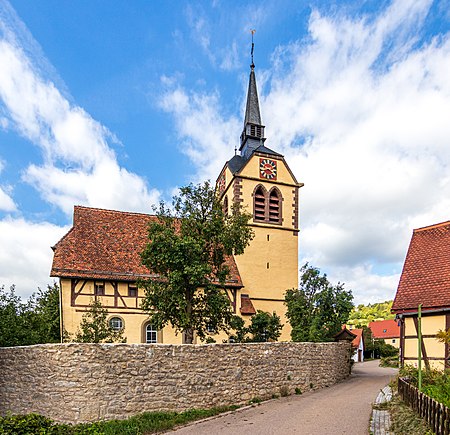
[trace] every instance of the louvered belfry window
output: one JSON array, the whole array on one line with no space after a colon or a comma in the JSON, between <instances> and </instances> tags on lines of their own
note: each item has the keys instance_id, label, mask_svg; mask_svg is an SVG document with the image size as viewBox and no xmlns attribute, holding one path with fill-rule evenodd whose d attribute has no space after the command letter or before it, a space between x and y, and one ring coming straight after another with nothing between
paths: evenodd
<instances>
[{"instance_id":1,"label":"louvered belfry window","mask_svg":"<svg viewBox=\"0 0 450 435\"><path fill-rule=\"evenodd\" d=\"M254 212L253 214L255 222L262 222L281 225L282 221L282 198L281 193L278 188L274 187L268 193L266 190L261 184L255 188L253 196L254 196Z\"/></svg>"},{"instance_id":2,"label":"louvered belfry window","mask_svg":"<svg viewBox=\"0 0 450 435\"><path fill-rule=\"evenodd\" d=\"M257 221L265 221L266 219L266 193L262 187L263 186L259 186L256 190L254 194L254 220Z\"/></svg>"},{"instance_id":3,"label":"louvered belfry window","mask_svg":"<svg viewBox=\"0 0 450 435\"><path fill-rule=\"evenodd\" d=\"M272 223L279 223L280 221L280 199L279 194L277 190L273 190L270 192L269 199L269 222Z\"/></svg>"}]
</instances>

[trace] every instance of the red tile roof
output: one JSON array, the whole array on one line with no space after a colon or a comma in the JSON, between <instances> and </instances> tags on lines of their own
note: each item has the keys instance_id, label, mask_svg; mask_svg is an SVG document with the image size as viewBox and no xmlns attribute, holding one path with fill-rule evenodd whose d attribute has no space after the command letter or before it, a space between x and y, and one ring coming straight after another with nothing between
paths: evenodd
<instances>
[{"instance_id":1,"label":"red tile roof","mask_svg":"<svg viewBox=\"0 0 450 435\"><path fill-rule=\"evenodd\" d=\"M353 334L357 336L352 340L352 346L356 348L360 348L359 347L361 340L363 340L363 329L357 328L356 328L349 331Z\"/></svg>"},{"instance_id":2,"label":"red tile roof","mask_svg":"<svg viewBox=\"0 0 450 435\"><path fill-rule=\"evenodd\" d=\"M241 295L241 306L240 310L241 314L246 315L251 315L256 314L256 311L251 300L248 295Z\"/></svg>"},{"instance_id":3,"label":"red tile roof","mask_svg":"<svg viewBox=\"0 0 450 435\"><path fill-rule=\"evenodd\" d=\"M157 217L147 214L126 212L74 206L74 214L73 227L54 247L54 257L50 276L62 277L134 281L138 278L147 278L155 275L142 265L140 255L148 241L148 223ZM240 275L233 257L227 257L227 263L231 273L226 285L234 287L243 287Z\"/></svg>"},{"instance_id":4,"label":"red tile roof","mask_svg":"<svg viewBox=\"0 0 450 435\"><path fill-rule=\"evenodd\" d=\"M417 311L418 305L422 304L424 311L432 309L450 308L450 221L414 230L404 265L392 310L397 313Z\"/></svg>"},{"instance_id":5,"label":"red tile roof","mask_svg":"<svg viewBox=\"0 0 450 435\"><path fill-rule=\"evenodd\" d=\"M371 330L374 338L400 338L400 328L395 320L384 320L382 321L376 321L370 322L368 326Z\"/></svg>"}]
</instances>

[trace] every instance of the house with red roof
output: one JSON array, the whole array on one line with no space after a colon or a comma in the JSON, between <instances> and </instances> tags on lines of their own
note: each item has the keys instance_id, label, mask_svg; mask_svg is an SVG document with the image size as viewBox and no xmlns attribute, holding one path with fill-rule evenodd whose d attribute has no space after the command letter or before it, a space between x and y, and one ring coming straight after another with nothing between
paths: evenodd
<instances>
[{"instance_id":1,"label":"house with red roof","mask_svg":"<svg viewBox=\"0 0 450 435\"><path fill-rule=\"evenodd\" d=\"M422 338L420 345L424 366L442 369L449 366L449 345L440 342L435 338L438 331L450 328L450 221L437 224L414 230L407 254L392 308L400 325L400 359L402 365L409 364L417 366L418 360L418 338L419 324L418 317L419 305L421 305L421 332Z\"/></svg>"},{"instance_id":2,"label":"house with red roof","mask_svg":"<svg viewBox=\"0 0 450 435\"><path fill-rule=\"evenodd\" d=\"M232 205L239 204L252 215L248 223L254 233L254 238L243 254L227 258L227 264L231 272L223 289L229 298L232 310L247 321L258 310L277 313L284 325L280 340L290 340L290 329L285 315L284 294L286 289L298 287L299 191L303 184L297 181L283 156L267 147L259 106L254 68L252 63L250 75L243 131L240 137L239 153L235 153L224 165L216 181L216 191L226 213L231 213ZM141 254L149 241L148 223L156 217L147 214L74 206L73 227L53 248L54 254L51 275L60 279L61 322L62 330L74 334L93 300L98 300L108 309L110 326L123 330L128 343L183 343L185 338L169 327L157 331L140 308L145 293L137 285L137 280L155 277L152 272L141 264ZM216 340L221 341L224 337L219 336Z\"/></svg>"},{"instance_id":3,"label":"house with red roof","mask_svg":"<svg viewBox=\"0 0 450 435\"><path fill-rule=\"evenodd\" d=\"M354 362L363 362L364 360L364 340L363 329L361 328L354 328L349 331L356 336L355 337L352 341L352 347L354 351L352 358Z\"/></svg>"},{"instance_id":4,"label":"house with red roof","mask_svg":"<svg viewBox=\"0 0 450 435\"><path fill-rule=\"evenodd\" d=\"M374 321L370 322L368 326L372 333L373 339L382 339L386 343L398 348L400 347L400 328L397 321L392 319L390 320Z\"/></svg>"}]
</instances>

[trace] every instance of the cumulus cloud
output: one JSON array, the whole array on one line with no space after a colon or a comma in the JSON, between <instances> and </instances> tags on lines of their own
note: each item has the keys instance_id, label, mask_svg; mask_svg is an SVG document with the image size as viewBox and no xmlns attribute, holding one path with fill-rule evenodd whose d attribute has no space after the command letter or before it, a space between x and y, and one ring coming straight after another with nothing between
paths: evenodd
<instances>
[{"instance_id":1,"label":"cumulus cloud","mask_svg":"<svg viewBox=\"0 0 450 435\"><path fill-rule=\"evenodd\" d=\"M194 183L206 179L215 181L222 167L232 154L237 141L236 133L241 125L241 121L234 117L224 120L224 116L220 111L219 99L217 94L203 94L189 93L181 87L168 89L160 101L161 108L175 117L176 129L181 141L179 149L188 156L198 169Z\"/></svg>"},{"instance_id":2,"label":"cumulus cloud","mask_svg":"<svg viewBox=\"0 0 450 435\"><path fill-rule=\"evenodd\" d=\"M148 188L144 179L121 168L109 143L116 140L110 132L81 108L71 104L55 85L44 76L34 60L27 55L25 48L19 45L19 40L8 26L8 22L2 21L3 39L0 39L0 100L2 104L2 111L8 118L9 128L14 128L24 137L41 148L43 160L43 165L30 164L24 171L23 179L33 185L45 200L61 208L65 213L70 214L75 203L99 207L114 208L141 211L150 210L151 205L159 200L159 191Z\"/></svg>"},{"instance_id":3,"label":"cumulus cloud","mask_svg":"<svg viewBox=\"0 0 450 435\"><path fill-rule=\"evenodd\" d=\"M68 231L69 227L62 227L48 223L31 223L21 219L6 218L0 222L0 230L2 245L0 252L0 286L4 285L6 289L15 284L20 295L26 298L39 287L43 289L54 281L49 276L53 254L50 248Z\"/></svg>"},{"instance_id":4,"label":"cumulus cloud","mask_svg":"<svg viewBox=\"0 0 450 435\"><path fill-rule=\"evenodd\" d=\"M300 257L327 272L331 280L345 282L348 288L353 288L356 302L388 299L394 296L412 229L449 219L450 178L448 174L450 163L450 124L447 119L450 109L450 34L442 34L430 40L424 37L424 24L431 5L431 0L401 0L393 2L376 14L349 17L343 12L331 14L313 10L310 16L307 37L277 48L272 57L272 69L256 73L260 84L260 100L268 138L266 145L283 153L299 181L306 183L301 190L301 216ZM175 116L179 133L189 145L190 155L199 167L199 174L209 174L220 169L224 146L228 146L224 158L229 158L229 151L239 138L240 124L232 117L225 117L221 112L218 95L194 95L178 89L167 94L165 102L178 99L180 109L170 109ZM231 138L224 137L218 141L203 138L201 132L219 132L222 125L228 125ZM200 157L206 151L209 158Z\"/></svg>"},{"instance_id":5,"label":"cumulus cloud","mask_svg":"<svg viewBox=\"0 0 450 435\"><path fill-rule=\"evenodd\" d=\"M12 212L16 210L18 208L17 207L13 199L10 195L11 187L7 185L8 186L1 186L0 184L0 211L8 212ZM4 164L0 159L0 175L3 170L4 166Z\"/></svg>"}]
</instances>

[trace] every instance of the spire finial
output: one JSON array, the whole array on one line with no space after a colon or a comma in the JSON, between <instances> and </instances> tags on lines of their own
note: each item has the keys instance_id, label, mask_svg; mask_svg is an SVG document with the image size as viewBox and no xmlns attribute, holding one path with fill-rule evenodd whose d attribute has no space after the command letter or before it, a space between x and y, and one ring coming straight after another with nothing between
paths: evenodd
<instances>
[{"instance_id":1,"label":"spire finial","mask_svg":"<svg viewBox=\"0 0 450 435\"><path fill-rule=\"evenodd\" d=\"M251 35L252 39L251 56L251 62L252 60L251 67L254 68L253 54L254 50L254 38L253 38L256 31L256 29L252 29L250 30L252 37Z\"/></svg>"}]
</instances>

